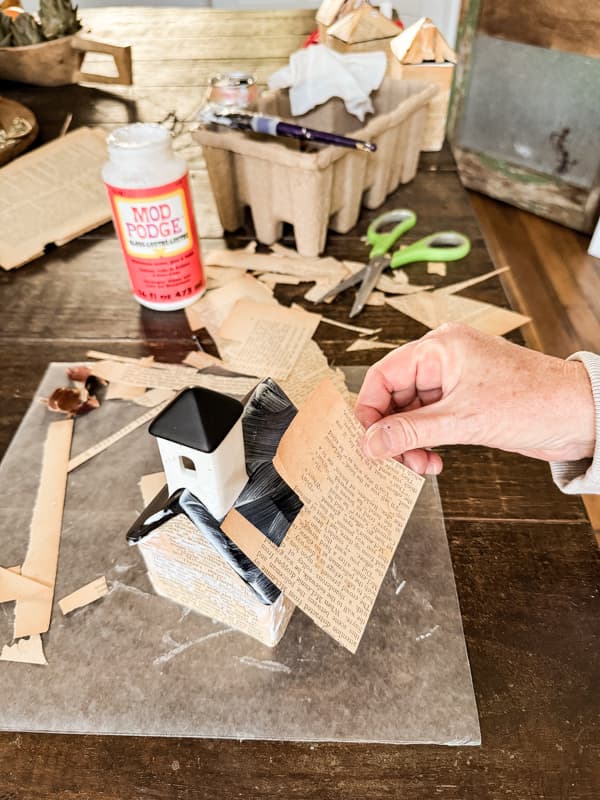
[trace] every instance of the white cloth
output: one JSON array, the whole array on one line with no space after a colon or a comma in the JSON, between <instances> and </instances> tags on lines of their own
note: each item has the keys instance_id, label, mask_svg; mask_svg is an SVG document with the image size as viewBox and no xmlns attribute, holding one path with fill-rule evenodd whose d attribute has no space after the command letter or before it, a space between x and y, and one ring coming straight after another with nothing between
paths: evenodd
<instances>
[{"instance_id":1,"label":"white cloth","mask_svg":"<svg viewBox=\"0 0 600 800\"><path fill-rule=\"evenodd\" d=\"M568 360L577 360L583 363L588 373L590 379L595 409L595 417L596 439L594 454L592 459L584 459L576 461L567 461L551 463L551 471L555 484L566 494L600 494L600 356L587 351L581 351L570 356Z\"/></svg>"},{"instance_id":2,"label":"white cloth","mask_svg":"<svg viewBox=\"0 0 600 800\"><path fill-rule=\"evenodd\" d=\"M322 45L312 45L291 54L289 65L277 71L269 78L268 83L270 89L290 88L289 94L292 114L296 116L302 115L333 97L340 97L344 102L347 111L355 116L362 122L366 114L374 110L369 95L381 84L386 70L387 62L386 54L382 51L354 54L340 54Z\"/></svg>"}]
</instances>

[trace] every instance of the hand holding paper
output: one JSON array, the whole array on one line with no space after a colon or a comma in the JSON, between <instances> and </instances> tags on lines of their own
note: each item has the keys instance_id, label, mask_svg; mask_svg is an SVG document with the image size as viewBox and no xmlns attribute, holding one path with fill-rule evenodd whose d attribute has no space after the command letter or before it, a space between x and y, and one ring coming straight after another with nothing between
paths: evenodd
<instances>
[{"instance_id":1,"label":"hand holding paper","mask_svg":"<svg viewBox=\"0 0 600 800\"><path fill-rule=\"evenodd\" d=\"M387 355L369 370L357 401L356 416L367 431L362 443L364 453L374 458L401 457L402 462L420 474L438 474L442 468L441 456L426 449L445 444L480 444L551 461L580 459L592 456L595 442L594 410L590 383L584 365L576 361L565 361L529 350L463 325L453 324L443 326Z\"/></svg>"}]
</instances>

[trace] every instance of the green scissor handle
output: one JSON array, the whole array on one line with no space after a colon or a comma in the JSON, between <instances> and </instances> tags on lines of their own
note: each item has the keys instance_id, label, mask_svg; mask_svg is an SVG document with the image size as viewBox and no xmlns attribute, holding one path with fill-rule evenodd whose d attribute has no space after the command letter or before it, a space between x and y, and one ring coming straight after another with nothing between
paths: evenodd
<instances>
[{"instance_id":1,"label":"green scissor handle","mask_svg":"<svg viewBox=\"0 0 600 800\"><path fill-rule=\"evenodd\" d=\"M373 246L369 255L369 260L382 256L390 250L398 239L406 232L414 226L417 220L416 214L412 211L408 209L397 209L383 214L372 221L367 230L367 241ZM381 228L388 226L393 223L398 223L390 230L384 232L380 232Z\"/></svg>"},{"instance_id":2,"label":"green scissor handle","mask_svg":"<svg viewBox=\"0 0 600 800\"><path fill-rule=\"evenodd\" d=\"M395 268L415 262L423 261L442 262L459 260L464 257L470 252L471 244L469 239L463 234L453 231L442 231L430 235L406 247L395 252L391 259L390 267Z\"/></svg>"}]
</instances>

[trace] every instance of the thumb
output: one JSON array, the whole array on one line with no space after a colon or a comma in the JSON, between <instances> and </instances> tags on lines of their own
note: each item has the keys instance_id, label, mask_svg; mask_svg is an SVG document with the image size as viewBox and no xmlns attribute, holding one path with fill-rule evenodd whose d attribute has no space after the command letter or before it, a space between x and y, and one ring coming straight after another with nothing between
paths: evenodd
<instances>
[{"instance_id":1,"label":"thumb","mask_svg":"<svg viewBox=\"0 0 600 800\"><path fill-rule=\"evenodd\" d=\"M451 443L446 441L444 416L434 409L437 403L414 410L387 416L370 426L361 440L361 449L367 457L383 459L398 456L407 451L437 446Z\"/></svg>"}]
</instances>

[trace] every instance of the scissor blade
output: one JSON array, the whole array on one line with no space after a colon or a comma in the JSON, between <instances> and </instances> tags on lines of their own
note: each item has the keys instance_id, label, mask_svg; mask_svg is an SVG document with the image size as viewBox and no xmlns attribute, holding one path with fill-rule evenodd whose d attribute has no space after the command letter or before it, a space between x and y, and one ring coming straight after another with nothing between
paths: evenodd
<instances>
[{"instance_id":1,"label":"scissor blade","mask_svg":"<svg viewBox=\"0 0 600 800\"><path fill-rule=\"evenodd\" d=\"M324 302L336 296L346 289L355 285L361 281L366 272L368 265L366 266L339 282L333 287L327 290L320 296L313 300L317 303Z\"/></svg>"},{"instance_id":2,"label":"scissor blade","mask_svg":"<svg viewBox=\"0 0 600 800\"><path fill-rule=\"evenodd\" d=\"M361 312L370 294L375 287L382 272L388 262L387 258L383 256L374 259L367 264L361 286L357 292L356 297L349 315L351 319Z\"/></svg>"}]
</instances>

